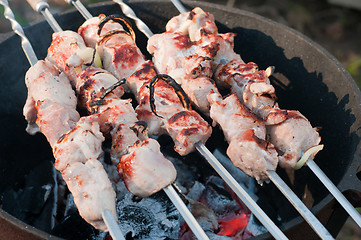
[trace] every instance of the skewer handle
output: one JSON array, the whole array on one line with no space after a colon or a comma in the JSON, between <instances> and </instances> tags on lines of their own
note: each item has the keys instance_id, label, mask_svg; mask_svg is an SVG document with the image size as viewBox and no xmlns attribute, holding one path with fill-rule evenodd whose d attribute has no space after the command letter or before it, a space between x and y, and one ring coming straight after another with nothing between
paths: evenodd
<instances>
[{"instance_id":1,"label":"skewer handle","mask_svg":"<svg viewBox=\"0 0 361 240\"><path fill-rule=\"evenodd\" d=\"M72 5L81 13L83 17L87 20L93 17L92 15L85 7L80 1L81 0L65 0L67 3Z\"/></svg>"},{"instance_id":2,"label":"skewer handle","mask_svg":"<svg viewBox=\"0 0 361 240\"><path fill-rule=\"evenodd\" d=\"M327 188L335 198L343 207L348 213L351 217L358 225L361 229L361 216L351 204L345 197L330 180L325 174L312 159L309 159L306 163L307 165Z\"/></svg>"},{"instance_id":3,"label":"skewer handle","mask_svg":"<svg viewBox=\"0 0 361 240\"><path fill-rule=\"evenodd\" d=\"M210 239L208 237L200 226L196 219L194 217L181 199L175 190L171 185L166 186L168 187L163 188L164 191L176 207L192 231L199 240L205 240Z\"/></svg>"},{"instance_id":4,"label":"skewer handle","mask_svg":"<svg viewBox=\"0 0 361 240\"><path fill-rule=\"evenodd\" d=\"M27 1L29 4L34 10L35 11L42 14L46 20L53 30L55 32L59 32L63 30L61 28L49 10L49 6L47 2L44 0L27 0Z\"/></svg>"},{"instance_id":5,"label":"skewer handle","mask_svg":"<svg viewBox=\"0 0 361 240\"><path fill-rule=\"evenodd\" d=\"M43 0L27 0L27 1L33 9L35 11L39 13L46 8L49 8L49 6L47 2Z\"/></svg>"},{"instance_id":6,"label":"skewer handle","mask_svg":"<svg viewBox=\"0 0 361 240\"><path fill-rule=\"evenodd\" d=\"M21 37L21 42L23 50L30 64L32 65L36 64L38 60L29 40L28 39L25 34L22 27L16 20L7 0L0 0L0 4L4 6L5 11L4 12L4 16L11 22L11 26L13 30L17 35Z\"/></svg>"},{"instance_id":7,"label":"skewer handle","mask_svg":"<svg viewBox=\"0 0 361 240\"><path fill-rule=\"evenodd\" d=\"M321 239L325 239L329 240L334 239L330 233L327 230L312 213L303 203L297 196L288 186L279 176L275 171L267 171L268 175L270 179L278 188L289 201L306 221L308 223Z\"/></svg>"}]
</instances>

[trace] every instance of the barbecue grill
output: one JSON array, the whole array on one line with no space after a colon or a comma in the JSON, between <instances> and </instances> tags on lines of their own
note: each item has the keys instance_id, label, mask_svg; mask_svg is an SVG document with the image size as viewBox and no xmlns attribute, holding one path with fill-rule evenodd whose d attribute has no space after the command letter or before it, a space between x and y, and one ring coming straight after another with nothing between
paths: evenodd
<instances>
[{"instance_id":1,"label":"barbecue grill","mask_svg":"<svg viewBox=\"0 0 361 240\"><path fill-rule=\"evenodd\" d=\"M220 32L234 32L238 34L235 43L236 52L240 53L244 60L256 62L263 69L270 65L276 66L276 72L271 79L276 88L280 106L287 109L297 109L310 119L313 125L322 127L321 136L326 148L317 156L316 161L341 191L346 191L346 196L356 206L360 206L360 186L357 171L360 165L360 155L358 126L360 125L360 94L352 79L339 63L321 47L293 30L248 12L232 10L217 5L189 2L190 6L199 6L215 15ZM24 130L25 124L21 112L26 96L26 90L23 82L24 74L29 65L22 53L17 36L11 36L0 43L3 54L1 69L3 84L0 96L5 103L2 107L2 126L15 126L3 129L3 138L1 163L6 171L2 177L1 192L9 188L20 189L24 187L25 176L29 174L32 168L52 159L51 152L43 136L28 136ZM312 206L312 210L333 235L337 234L347 217L343 210L336 204L326 190L307 168L296 172L294 182L281 169L279 172L297 194ZM266 185L259 190L259 203L266 212L276 220L278 214L282 220L281 229L292 239L311 239L316 237L313 232L302 220L283 196L271 185ZM129 4L141 19L145 21L154 33L163 31L166 21L178 13L169 2L157 1L145 6L143 1L135 1ZM50 45L51 29L43 21L27 27L25 31L32 43L40 59L46 56L46 47ZM60 15L57 19L63 28L76 30L84 20L78 13L72 11ZM104 13L120 13L119 6L107 3L94 6L90 9L93 15ZM221 148L218 143L223 136L219 132L207 145L211 149ZM15 220L5 212L1 212L5 225L11 224ZM137 42L141 49L145 49L146 38L138 33ZM50 237L34 229L32 235L42 238ZM23 223L15 223L20 232L28 231ZM266 234L259 236L260 239L270 237Z\"/></svg>"}]
</instances>

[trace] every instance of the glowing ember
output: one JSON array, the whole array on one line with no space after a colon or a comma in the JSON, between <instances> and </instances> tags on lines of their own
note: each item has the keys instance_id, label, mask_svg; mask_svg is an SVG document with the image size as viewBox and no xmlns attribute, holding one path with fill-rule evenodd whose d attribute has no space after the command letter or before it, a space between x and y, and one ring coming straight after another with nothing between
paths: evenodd
<instances>
[{"instance_id":1,"label":"glowing ember","mask_svg":"<svg viewBox=\"0 0 361 240\"><path fill-rule=\"evenodd\" d=\"M246 227L250 216L244 213L242 213L232 216L228 216L227 219L222 219L224 220L219 221L219 226L220 232L219 230L218 235L231 237L235 237L237 235Z\"/></svg>"}]
</instances>

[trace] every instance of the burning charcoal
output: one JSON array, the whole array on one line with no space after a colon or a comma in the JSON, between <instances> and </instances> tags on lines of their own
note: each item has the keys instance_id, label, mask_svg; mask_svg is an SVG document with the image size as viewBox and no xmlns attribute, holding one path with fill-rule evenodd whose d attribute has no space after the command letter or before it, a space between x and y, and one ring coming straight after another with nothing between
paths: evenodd
<instances>
[{"instance_id":1,"label":"burning charcoal","mask_svg":"<svg viewBox=\"0 0 361 240\"><path fill-rule=\"evenodd\" d=\"M234 238L229 237L225 236L221 236L214 233L207 233L207 237L208 236L210 240L234 240Z\"/></svg>"},{"instance_id":2,"label":"burning charcoal","mask_svg":"<svg viewBox=\"0 0 361 240\"><path fill-rule=\"evenodd\" d=\"M129 239L145 239L149 240L168 239L178 239L178 235L180 230L180 219L181 217L174 206L161 191L147 198L141 199L141 200L133 198L134 195L127 193L123 200L119 201L117 206L119 217L119 224L122 231Z\"/></svg>"},{"instance_id":3,"label":"burning charcoal","mask_svg":"<svg viewBox=\"0 0 361 240\"><path fill-rule=\"evenodd\" d=\"M196 201L190 200L189 200L191 211L201 226L205 231L213 231L218 229L218 224L216 216L213 211L213 210L209 208L202 203Z\"/></svg>"},{"instance_id":4,"label":"burning charcoal","mask_svg":"<svg viewBox=\"0 0 361 240\"><path fill-rule=\"evenodd\" d=\"M258 220L256 220L253 214L251 215L246 228L245 231L245 235L249 234L251 236L257 236L266 232L267 232L267 230L263 225L259 224Z\"/></svg>"},{"instance_id":5,"label":"burning charcoal","mask_svg":"<svg viewBox=\"0 0 361 240\"><path fill-rule=\"evenodd\" d=\"M225 188L225 183L219 177L211 176L206 184L206 188L201 197L201 201L208 205L213 209L217 216L225 215L229 213L233 213L242 209L237 202L233 198L231 194Z\"/></svg>"},{"instance_id":6,"label":"burning charcoal","mask_svg":"<svg viewBox=\"0 0 361 240\"><path fill-rule=\"evenodd\" d=\"M250 217L248 213L241 212L233 214L230 214L224 217L220 220L220 230L217 234L219 235L232 237L236 239L244 239L245 231L248 224L249 218ZM250 235L252 234L247 234Z\"/></svg>"}]
</instances>

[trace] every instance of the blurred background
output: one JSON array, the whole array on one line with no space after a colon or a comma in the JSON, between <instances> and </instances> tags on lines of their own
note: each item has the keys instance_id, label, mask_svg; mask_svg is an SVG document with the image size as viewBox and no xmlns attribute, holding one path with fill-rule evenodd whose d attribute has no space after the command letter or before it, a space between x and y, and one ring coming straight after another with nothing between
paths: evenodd
<instances>
[{"instance_id":1,"label":"blurred background","mask_svg":"<svg viewBox=\"0 0 361 240\"><path fill-rule=\"evenodd\" d=\"M283 24L295 29L304 34L322 46L338 59L352 76L361 89L361 0L320 0L316 1L312 0L201 0L246 10L255 13ZM15 13L16 19L24 26L34 21L38 21L44 18L40 15L35 13L24 0L8 0L10 5ZM361 239L361 229L350 219L349 219L336 239L343 240L352 240ZM49 0L51 7L53 13L61 12L71 7L62 0ZM1 6L0 27L0 34L8 33L12 30L9 23L3 16L3 9ZM87 0L82 3L89 4L99 2L99 0Z\"/></svg>"}]
</instances>

